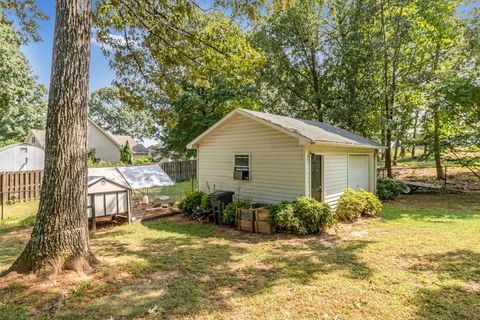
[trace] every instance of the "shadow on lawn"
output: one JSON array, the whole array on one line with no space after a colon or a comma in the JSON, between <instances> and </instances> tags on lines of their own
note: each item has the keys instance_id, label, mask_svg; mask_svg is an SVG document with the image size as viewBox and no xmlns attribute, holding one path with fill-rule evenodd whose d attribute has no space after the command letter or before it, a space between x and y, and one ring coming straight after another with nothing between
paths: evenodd
<instances>
[{"instance_id":1,"label":"shadow on lawn","mask_svg":"<svg viewBox=\"0 0 480 320\"><path fill-rule=\"evenodd\" d=\"M353 279L365 280L371 277L372 271L359 257L358 253L369 245L368 241L348 241L327 248L318 241L326 239L315 236L288 236L284 235L262 236L239 232L230 229L192 223L177 223L162 220L129 227L124 230L105 230L92 238L92 246L99 257L106 262L102 270L92 279L87 279L79 284L62 287L67 291L59 309L52 310L43 306L54 305L59 293L45 289L30 291L7 288L2 293L9 299L0 299L0 312L9 310L12 319L19 318L96 319L145 317L155 319L164 319L210 315L225 316L232 307L232 299L241 298L247 295L259 295L282 285L309 284L319 276L340 272Z\"/></svg>"},{"instance_id":2,"label":"shadow on lawn","mask_svg":"<svg viewBox=\"0 0 480 320\"><path fill-rule=\"evenodd\" d=\"M418 257L422 261L409 269L415 272L433 272L444 282L439 286L435 288L425 288L419 290L417 299L419 307L417 313L420 318L429 319L480 319L480 292L478 288L480 281L480 254L471 250L457 250L439 254L434 254ZM463 284L450 285L445 283L450 280L461 280Z\"/></svg>"},{"instance_id":3,"label":"shadow on lawn","mask_svg":"<svg viewBox=\"0 0 480 320\"><path fill-rule=\"evenodd\" d=\"M368 279L372 274L370 268L358 259L356 252L366 247L369 241L351 241L336 247L326 248L318 243L318 237L292 237L279 235L274 238L282 240L281 244L264 247L253 255L255 247L274 237L248 237L239 233L240 242L234 237L227 237L224 230L213 226L194 224L180 224L164 221L143 224L151 230L158 231L160 238L155 236L143 238L139 245L133 246L123 241L121 237L103 237L95 239L96 250L105 258L126 257L127 261L121 269L134 275L134 277L108 286L109 292L100 295L96 294L97 287L87 288L87 293L80 298L66 302L64 315L95 315L95 317L120 317L149 316L154 318L193 317L218 312L224 315L231 307L229 299L249 295L259 295L282 283L288 282L306 284L314 280L317 275L326 274L343 270L347 276L357 279ZM82 304L85 309L78 309ZM296 242L300 247L292 245Z\"/></svg>"}]
</instances>

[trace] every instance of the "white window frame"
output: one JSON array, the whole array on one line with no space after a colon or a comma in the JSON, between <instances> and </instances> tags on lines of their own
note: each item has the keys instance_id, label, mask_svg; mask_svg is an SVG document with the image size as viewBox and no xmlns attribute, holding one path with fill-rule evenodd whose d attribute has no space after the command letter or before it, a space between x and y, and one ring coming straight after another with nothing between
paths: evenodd
<instances>
[{"instance_id":1,"label":"white window frame","mask_svg":"<svg viewBox=\"0 0 480 320\"><path fill-rule=\"evenodd\" d=\"M248 156L248 165L249 179L247 180L235 180L238 181L250 181L252 180L252 176L251 159L251 153L248 153L241 152L237 153L234 153L233 156L233 174L236 170L236 161L235 161L237 156ZM232 178L233 180L233 177Z\"/></svg>"}]
</instances>

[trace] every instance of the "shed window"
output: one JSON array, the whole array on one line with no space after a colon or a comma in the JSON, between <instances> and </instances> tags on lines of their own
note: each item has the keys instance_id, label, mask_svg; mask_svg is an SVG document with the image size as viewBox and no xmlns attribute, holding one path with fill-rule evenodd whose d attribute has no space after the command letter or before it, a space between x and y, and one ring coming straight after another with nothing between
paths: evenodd
<instances>
[{"instance_id":1,"label":"shed window","mask_svg":"<svg viewBox=\"0 0 480 320\"><path fill-rule=\"evenodd\" d=\"M234 155L234 171L233 178L236 180L250 180L250 155L248 154L238 154Z\"/></svg>"}]
</instances>

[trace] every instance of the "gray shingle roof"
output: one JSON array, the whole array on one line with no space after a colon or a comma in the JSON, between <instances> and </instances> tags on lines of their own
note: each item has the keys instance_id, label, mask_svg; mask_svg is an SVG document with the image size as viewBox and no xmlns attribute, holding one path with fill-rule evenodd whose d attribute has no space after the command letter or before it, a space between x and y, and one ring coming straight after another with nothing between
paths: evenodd
<instances>
[{"instance_id":1,"label":"gray shingle roof","mask_svg":"<svg viewBox=\"0 0 480 320\"><path fill-rule=\"evenodd\" d=\"M331 125L321 122L293 118L250 110L240 109L241 111L256 117L284 129L301 136L312 141L312 143L325 143L343 145L347 145L377 148L384 148L384 146L358 135Z\"/></svg>"}]
</instances>

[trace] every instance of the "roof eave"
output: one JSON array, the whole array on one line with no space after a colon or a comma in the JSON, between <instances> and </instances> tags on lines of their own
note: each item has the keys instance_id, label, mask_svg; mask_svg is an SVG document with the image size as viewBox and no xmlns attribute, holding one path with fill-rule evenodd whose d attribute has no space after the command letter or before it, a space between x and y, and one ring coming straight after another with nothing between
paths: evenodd
<instances>
[{"instance_id":1,"label":"roof eave","mask_svg":"<svg viewBox=\"0 0 480 320\"><path fill-rule=\"evenodd\" d=\"M349 147L354 148L376 149L386 149L386 147L385 146L377 145L365 145L355 144L343 143L339 143L323 141L313 141L312 144L328 146L341 147L345 147L345 148Z\"/></svg>"}]
</instances>

